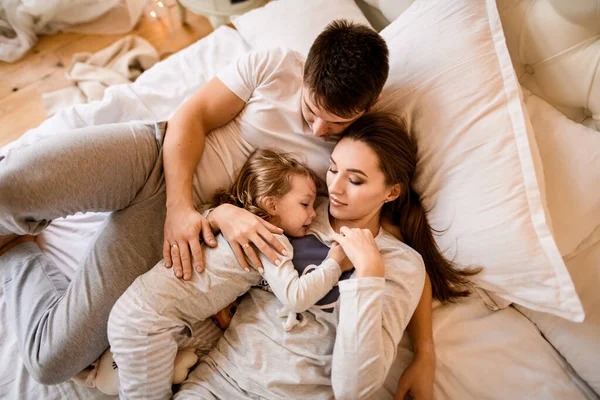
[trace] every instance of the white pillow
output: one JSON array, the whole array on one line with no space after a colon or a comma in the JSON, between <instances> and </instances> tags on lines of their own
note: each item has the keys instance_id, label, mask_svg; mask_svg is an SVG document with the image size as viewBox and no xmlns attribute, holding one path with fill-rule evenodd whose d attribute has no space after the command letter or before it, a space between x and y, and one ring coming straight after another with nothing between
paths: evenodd
<instances>
[{"instance_id":1,"label":"white pillow","mask_svg":"<svg viewBox=\"0 0 600 400\"><path fill-rule=\"evenodd\" d=\"M582 383L577 374L568 370L568 363L558 356L556 351L542 336L537 328L516 310L510 307L499 311L492 311L474 295L447 306L441 306L438 302L433 303L432 320L433 338L436 350L436 363L433 399L455 400L502 399L571 400L596 399L591 390L581 389ZM390 369L381 394L377 399L393 399L401 375L414 359L413 346L406 331L398 347L397 356ZM558 317L553 318L568 322Z\"/></svg>"},{"instance_id":2,"label":"white pillow","mask_svg":"<svg viewBox=\"0 0 600 400\"><path fill-rule=\"evenodd\" d=\"M255 49L278 47L290 48L306 55L315 39L330 22L336 19L345 19L370 26L368 21L353 0L279 0L270 2L265 6L236 17L232 18L232 22L245 41Z\"/></svg>"},{"instance_id":3,"label":"white pillow","mask_svg":"<svg viewBox=\"0 0 600 400\"><path fill-rule=\"evenodd\" d=\"M505 42L495 1L445 0L422 0L416 2L381 33L390 48L390 76L377 107L405 116L419 147L418 166L415 188L422 196L432 227L442 232L436 239L439 247L462 267L483 266L484 270L472 279L481 287L507 300L576 321L583 320L582 307L552 234L545 211L543 190L537 182L543 182L543 174L530 123L520 98L520 89Z\"/></svg>"},{"instance_id":4,"label":"white pillow","mask_svg":"<svg viewBox=\"0 0 600 400\"><path fill-rule=\"evenodd\" d=\"M548 204L556 239L583 305L586 317L583 323L575 323L544 313L529 310L523 307L517 308L537 325L546 338L565 358L573 368L596 392L600 393L600 311L600 217L600 142L600 133L570 120L545 101L526 92L525 100L542 158L548 197Z\"/></svg>"},{"instance_id":5,"label":"white pillow","mask_svg":"<svg viewBox=\"0 0 600 400\"><path fill-rule=\"evenodd\" d=\"M586 246L579 251L572 253L571 257L565 257L566 264L572 276L584 307L586 317L583 323L576 323L545 313L529 310L523 307L517 307L523 314L536 324L545 337L560 353L568 362L581 378L586 381L595 392L600 394L600 294L599 290L600 280L600 228L596 233L585 241Z\"/></svg>"},{"instance_id":6,"label":"white pillow","mask_svg":"<svg viewBox=\"0 0 600 400\"><path fill-rule=\"evenodd\" d=\"M416 0L364 0L365 2L381 11L388 21L393 21L412 4Z\"/></svg>"},{"instance_id":7,"label":"white pillow","mask_svg":"<svg viewBox=\"0 0 600 400\"><path fill-rule=\"evenodd\" d=\"M525 90L525 100L534 130L543 165L548 206L555 238L562 255L567 256L575 250L600 224L600 134L596 131L574 122L566 117L545 101Z\"/></svg>"}]
</instances>

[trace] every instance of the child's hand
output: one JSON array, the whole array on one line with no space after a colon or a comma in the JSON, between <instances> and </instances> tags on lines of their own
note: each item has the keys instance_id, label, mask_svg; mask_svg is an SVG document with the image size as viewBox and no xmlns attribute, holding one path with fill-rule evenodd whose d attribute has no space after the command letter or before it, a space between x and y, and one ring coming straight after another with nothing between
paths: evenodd
<instances>
[{"instance_id":1,"label":"child's hand","mask_svg":"<svg viewBox=\"0 0 600 400\"><path fill-rule=\"evenodd\" d=\"M380 253L376 245L372 232L367 229L349 228L344 226L340 229L340 233L333 233L330 237L331 240L337 242L343 249L345 254L356 269L356 277L384 277L384 264Z\"/></svg>"},{"instance_id":2,"label":"child's hand","mask_svg":"<svg viewBox=\"0 0 600 400\"><path fill-rule=\"evenodd\" d=\"M333 243L328 254L328 258L333 258L340 266L342 271L344 272L352 269L352 265L347 258L341 246L337 242L333 242Z\"/></svg>"}]
</instances>

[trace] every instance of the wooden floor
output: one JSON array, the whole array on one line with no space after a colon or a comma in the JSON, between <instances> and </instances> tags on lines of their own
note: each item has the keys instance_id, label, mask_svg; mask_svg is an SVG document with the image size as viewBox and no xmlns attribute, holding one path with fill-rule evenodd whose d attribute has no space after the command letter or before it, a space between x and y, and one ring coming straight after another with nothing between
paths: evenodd
<instances>
[{"instance_id":1,"label":"wooden floor","mask_svg":"<svg viewBox=\"0 0 600 400\"><path fill-rule=\"evenodd\" d=\"M18 138L26 131L37 126L47 118L41 99L43 93L66 87L70 84L64 75L74 54L80 52L95 52L104 48L125 35L100 36L71 33L59 33L54 35L41 37L39 42L20 60L14 63L0 62L0 146ZM163 58L191 44L210 33L213 29L206 18L187 12L186 24L181 24L177 7L169 7L174 34L170 33L168 19L166 15L159 20L155 20L145 13L131 33L146 39L157 49Z\"/></svg>"}]
</instances>

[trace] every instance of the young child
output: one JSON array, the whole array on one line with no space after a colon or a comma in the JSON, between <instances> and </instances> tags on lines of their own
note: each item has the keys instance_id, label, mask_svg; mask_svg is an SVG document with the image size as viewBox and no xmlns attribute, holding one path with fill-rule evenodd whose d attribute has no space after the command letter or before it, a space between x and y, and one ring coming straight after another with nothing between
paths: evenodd
<instances>
[{"instance_id":1,"label":"young child","mask_svg":"<svg viewBox=\"0 0 600 400\"><path fill-rule=\"evenodd\" d=\"M222 235L217 235L217 248L204 247L206 269L201 274L195 271L191 281L179 280L160 262L150 271L136 279L116 303L111 312L108 325L108 335L115 362L119 369L119 393L122 398L170 398L173 378L173 365L178 349L193 346L202 350L210 350L221 336L221 330L209 318L228 305L252 286L259 285L264 280L283 305L280 315L287 317L282 329L289 330L297 323L296 314L305 311L319 301L336 285L341 274L351 267L344 263L345 255L339 246L333 247L324 261L310 273L300 276L292 263L293 249L287 237L282 235L278 237L286 248L287 254L277 267L261 254L264 270L247 272L240 267L234 253ZM271 150L255 150L243 166L236 180L229 189L214 196L216 205L230 203L248 210L283 229L285 236L298 237L305 236L315 215L314 204L316 199L318 178L309 168L288 155Z\"/></svg>"}]
</instances>

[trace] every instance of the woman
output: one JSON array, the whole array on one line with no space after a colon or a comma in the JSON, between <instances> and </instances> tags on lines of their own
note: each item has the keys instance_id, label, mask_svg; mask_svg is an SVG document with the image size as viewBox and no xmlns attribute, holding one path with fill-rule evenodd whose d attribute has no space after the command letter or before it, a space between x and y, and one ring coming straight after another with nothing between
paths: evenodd
<instances>
[{"instance_id":1,"label":"woman","mask_svg":"<svg viewBox=\"0 0 600 400\"><path fill-rule=\"evenodd\" d=\"M331 245L338 242L355 269L351 277L340 281L338 290L334 289L326 297L328 307L312 308L302 315L303 326L287 334L273 316L281 305L273 294L259 289L251 289L248 296L242 301L228 329L212 351L204 358L175 396L176 399L195 398L366 398L381 388L396 354L398 344L421 295L425 276L425 269L421 256L381 227L382 216L389 212L400 223L400 233L419 245L429 260L441 260L441 265L429 265L431 271L442 270L432 275L438 299L444 292L451 298L468 293L459 286L465 282L464 275L456 273L436 248L419 199L410 186L415 167L415 148L401 125L388 115L372 114L361 118L349 128L332 153L327 179L330 198L319 206L310 230L312 240L301 245L314 257L310 261L294 244L294 264L308 266L325 258ZM401 210L407 215L395 216L395 210Z\"/></svg>"}]
</instances>

